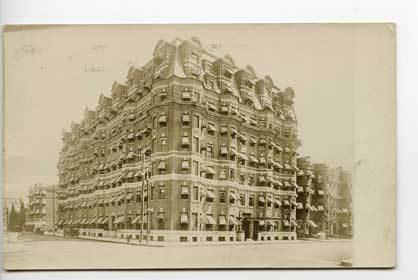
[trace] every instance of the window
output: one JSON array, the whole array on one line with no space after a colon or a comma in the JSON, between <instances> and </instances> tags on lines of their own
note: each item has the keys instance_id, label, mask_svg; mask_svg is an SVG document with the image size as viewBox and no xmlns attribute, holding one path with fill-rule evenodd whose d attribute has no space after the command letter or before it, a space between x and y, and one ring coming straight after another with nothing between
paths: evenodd
<instances>
[{"instance_id":1,"label":"window","mask_svg":"<svg viewBox=\"0 0 418 280\"><path fill-rule=\"evenodd\" d=\"M181 194L180 192L181 199L188 199L189 197L189 187L186 185L182 185L181 188Z\"/></svg>"},{"instance_id":2,"label":"window","mask_svg":"<svg viewBox=\"0 0 418 280\"><path fill-rule=\"evenodd\" d=\"M250 195L249 198L248 202L248 206L253 207L254 205L254 195Z\"/></svg>"},{"instance_id":3,"label":"window","mask_svg":"<svg viewBox=\"0 0 418 280\"><path fill-rule=\"evenodd\" d=\"M220 191L219 194L219 202L221 203L225 203L226 201L226 192L224 191Z\"/></svg>"},{"instance_id":4,"label":"window","mask_svg":"<svg viewBox=\"0 0 418 280\"><path fill-rule=\"evenodd\" d=\"M158 121L160 125L160 127L167 127L167 115L165 115L165 113L161 115L160 116L158 119Z\"/></svg>"},{"instance_id":5,"label":"window","mask_svg":"<svg viewBox=\"0 0 418 280\"><path fill-rule=\"evenodd\" d=\"M208 123L207 126L207 131L209 135L214 136L216 129L215 130L215 125L211 123Z\"/></svg>"},{"instance_id":6,"label":"window","mask_svg":"<svg viewBox=\"0 0 418 280\"><path fill-rule=\"evenodd\" d=\"M150 200L153 200L154 198L154 191L155 187L153 185L150 189Z\"/></svg>"},{"instance_id":7,"label":"window","mask_svg":"<svg viewBox=\"0 0 418 280\"><path fill-rule=\"evenodd\" d=\"M227 156L228 154L228 150L226 146L221 146L220 149L220 155L223 156Z\"/></svg>"},{"instance_id":8,"label":"window","mask_svg":"<svg viewBox=\"0 0 418 280\"><path fill-rule=\"evenodd\" d=\"M231 181L235 180L235 171L236 170L232 169L230 171L230 179Z\"/></svg>"},{"instance_id":9,"label":"window","mask_svg":"<svg viewBox=\"0 0 418 280\"><path fill-rule=\"evenodd\" d=\"M181 118L181 122L183 125L184 126L188 127L190 123L190 117L189 113L185 112L182 116Z\"/></svg>"},{"instance_id":10,"label":"window","mask_svg":"<svg viewBox=\"0 0 418 280\"><path fill-rule=\"evenodd\" d=\"M166 151L167 143L167 138L163 137L161 138L160 139L160 151L164 152Z\"/></svg>"},{"instance_id":11,"label":"window","mask_svg":"<svg viewBox=\"0 0 418 280\"><path fill-rule=\"evenodd\" d=\"M197 176L198 176L198 162L197 161L193 161L193 174Z\"/></svg>"},{"instance_id":12,"label":"window","mask_svg":"<svg viewBox=\"0 0 418 280\"><path fill-rule=\"evenodd\" d=\"M190 91L183 91L182 96L182 100L185 101L190 101L191 95Z\"/></svg>"},{"instance_id":13,"label":"window","mask_svg":"<svg viewBox=\"0 0 418 280\"><path fill-rule=\"evenodd\" d=\"M192 213L192 230L198 230L198 213Z\"/></svg>"},{"instance_id":14,"label":"window","mask_svg":"<svg viewBox=\"0 0 418 280\"><path fill-rule=\"evenodd\" d=\"M182 138L181 143L182 147L187 148L189 148L190 142L189 137L186 135L182 136Z\"/></svg>"},{"instance_id":15,"label":"window","mask_svg":"<svg viewBox=\"0 0 418 280\"><path fill-rule=\"evenodd\" d=\"M254 185L255 183L254 175L249 175L248 178L248 184L250 185Z\"/></svg>"},{"instance_id":16,"label":"window","mask_svg":"<svg viewBox=\"0 0 418 280\"><path fill-rule=\"evenodd\" d=\"M236 200L236 196L234 192L230 192L229 198L229 202L230 204L234 204Z\"/></svg>"},{"instance_id":17,"label":"window","mask_svg":"<svg viewBox=\"0 0 418 280\"><path fill-rule=\"evenodd\" d=\"M158 149L157 148L157 139L153 139L152 144L152 148L155 153Z\"/></svg>"},{"instance_id":18,"label":"window","mask_svg":"<svg viewBox=\"0 0 418 280\"><path fill-rule=\"evenodd\" d=\"M188 170L189 170L190 166L189 165L189 161L187 160L182 160L181 164L181 168L183 171Z\"/></svg>"},{"instance_id":19,"label":"window","mask_svg":"<svg viewBox=\"0 0 418 280\"><path fill-rule=\"evenodd\" d=\"M141 203L141 197L139 193L137 193L136 196L136 203Z\"/></svg>"},{"instance_id":20,"label":"window","mask_svg":"<svg viewBox=\"0 0 418 280\"><path fill-rule=\"evenodd\" d=\"M198 192L199 194L198 188L197 186L193 186L193 200L199 200L199 199Z\"/></svg>"},{"instance_id":21,"label":"window","mask_svg":"<svg viewBox=\"0 0 418 280\"><path fill-rule=\"evenodd\" d=\"M165 188L164 186L160 186L158 191L159 193L159 199L165 199Z\"/></svg>"},{"instance_id":22,"label":"window","mask_svg":"<svg viewBox=\"0 0 418 280\"><path fill-rule=\"evenodd\" d=\"M153 129L157 128L157 117L153 117Z\"/></svg>"},{"instance_id":23,"label":"window","mask_svg":"<svg viewBox=\"0 0 418 280\"><path fill-rule=\"evenodd\" d=\"M226 176L226 170L225 169L221 169L219 172L219 178L218 176L219 179L226 180L227 179Z\"/></svg>"},{"instance_id":24,"label":"window","mask_svg":"<svg viewBox=\"0 0 418 280\"><path fill-rule=\"evenodd\" d=\"M196 115L194 115L193 118L193 128L200 128L200 117Z\"/></svg>"},{"instance_id":25,"label":"window","mask_svg":"<svg viewBox=\"0 0 418 280\"><path fill-rule=\"evenodd\" d=\"M214 202L214 191L212 189L208 189L207 191L206 202Z\"/></svg>"},{"instance_id":26,"label":"window","mask_svg":"<svg viewBox=\"0 0 418 280\"><path fill-rule=\"evenodd\" d=\"M240 196L240 204L241 206L245 206L246 202L245 200L245 196L246 195L242 194Z\"/></svg>"},{"instance_id":27,"label":"window","mask_svg":"<svg viewBox=\"0 0 418 280\"><path fill-rule=\"evenodd\" d=\"M213 146L208 145L207 148L207 152L206 150L207 154L208 159L209 158L213 158Z\"/></svg>"},{"instance_id":28,"label":"window","mask_svg":"<svg viewBox=\"0 0 418 280\"><path fill-rule=\"evenodd\" d=\"M272 208L273 204L272 206L272 200L269 196L267 199L267 207Z\"/></svg>"},{"instance_id":29,"label":"window","mask_svg":"<svg viewBox=\"0 0 418 280\"><path fill-rule=\"evenodd\" d=\"M193 137L192 144L193 148L192 146L192 151L198 153L199 153L199 138L197 137Z\"/></svg>"},{"instance_id":30,"label":"window","mask_svg":"<svg viewBox=\"0 0 418 280\"><path fill-rule=\"evenodd\" d=\"M244 184L245 182L245 178L246 180L245 175L246 174L241 173L239 176L239 183Z\"/></svg>"},{"instance_id":31,"label":"window","mask_svg":"<svg viewBox=\"0 0 418 280\"><path fill-rule=\"evenodd\" d=\"M264 207L265 205L265 200L264 196L260 195L258 197L258 206L260 207Z\"/></svg>"},{"instance_id":32,"label":"window","mask_svg":"<svg viewBox=\"0 0 418 280\"><path fill-rule=\"evenodd\" d=\"M167 99L167 93L161 93L160 96L160 102L165 102Z\"/></svg>"}]
</instances>

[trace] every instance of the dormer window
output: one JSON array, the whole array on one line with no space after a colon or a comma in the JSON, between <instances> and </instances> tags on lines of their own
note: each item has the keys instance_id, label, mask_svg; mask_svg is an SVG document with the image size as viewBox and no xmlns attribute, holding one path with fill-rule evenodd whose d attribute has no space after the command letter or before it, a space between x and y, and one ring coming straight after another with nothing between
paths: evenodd
<instances>
[{"instance_id":1,"label":"dormer window","mask_svg":"<svg viewBox=\"0 0 418 280\"><path fill-rule=\"evenodd\" d=\"M232 75L233 75L231 70L227 68L224 68L223 75L225 77L228 79L232 79Z\"/></svg>"}]
</instances>

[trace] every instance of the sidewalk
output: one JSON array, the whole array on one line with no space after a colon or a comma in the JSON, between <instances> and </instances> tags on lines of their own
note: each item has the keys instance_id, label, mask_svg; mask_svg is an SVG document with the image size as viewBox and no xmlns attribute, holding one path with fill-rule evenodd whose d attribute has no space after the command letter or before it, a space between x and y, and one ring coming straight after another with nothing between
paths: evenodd
<instances>
[{"instance_id":1,"label":"sidewalk","mask_svg":"<svg viewBox=\"0 0 418 280\"><path fill-rule=\"evenodd\" d=\"M78 239L84 239L97 241L102 242L120 243L123 244L140 246L159 247L184 247L207 246L216 246L223 245L221 246L234 245L239 245L243 246L248 245L257 245L280 244L298 244L310 242L348 242L352 240L346 239L337 239L327 240L309 239L287 240L263 241L244 241L222 242L216 241L206 242L208 241L200 242L183 242L151 241L147 244L145 240L141 245L137 239L132 239L128 243L126 239L105 237L99 237L79 236Z\"/></svg>"}]
</instances>

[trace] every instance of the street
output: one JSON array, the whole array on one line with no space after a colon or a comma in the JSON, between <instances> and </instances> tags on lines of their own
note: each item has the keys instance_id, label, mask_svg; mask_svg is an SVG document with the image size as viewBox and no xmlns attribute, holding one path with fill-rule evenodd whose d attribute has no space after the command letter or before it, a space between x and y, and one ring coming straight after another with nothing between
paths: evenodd
<instances>
[{"instance_id":1,"label":"street","mask_svg":"<svg viewBox=\"0 0 418 280\"><path fill-rule=\"evenodd\" d=\"M153 247L137 246L127 244L37 235L30 233L25 233L12 240L9 239L3 242L3 268L10 270L18 269L96 269L175 268L251 268L288 267L340 267L340 261L351 258L352 242L345 240L317 241L288 241L272 243L254 244L233 244L217 245Z\"/></svg>"}]
</instances>

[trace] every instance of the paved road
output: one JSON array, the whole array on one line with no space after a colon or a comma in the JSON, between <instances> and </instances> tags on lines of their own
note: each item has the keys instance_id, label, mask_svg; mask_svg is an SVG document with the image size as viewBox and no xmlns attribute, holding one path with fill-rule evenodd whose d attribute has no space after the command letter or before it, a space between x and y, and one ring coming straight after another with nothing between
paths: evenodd
<instances>
[{"instance_id":1,"label":"paved road","mask_svg":"<svg viewBox=\"0 0 418 280\"><path fill-rule=\"evenodd\" d=\"M4 269L78 269L141 268L206 268L227 267L232 268L245 267L249 268L274 267L338 267L341 260L351 258L351 241L295 241L270 244L252 244L216 246L170 247L148 247L95 241L91 240L67 239L49 236L39 236L31 234L25 234L16 239L3 242L3 254Z\"/></svg>"}]
</instances>

